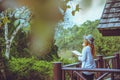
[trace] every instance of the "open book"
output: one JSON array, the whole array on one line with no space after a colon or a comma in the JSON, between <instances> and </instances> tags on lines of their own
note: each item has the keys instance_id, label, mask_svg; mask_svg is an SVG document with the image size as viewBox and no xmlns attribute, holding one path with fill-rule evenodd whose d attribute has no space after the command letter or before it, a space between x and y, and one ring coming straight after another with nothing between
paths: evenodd
<instances>
[{"instance_id":1,"label":"open book","mask_svg":"<svg viewBox=\"0 0 120 80\"><path fill-rule=\"evenodd\" d=\"M78 56L82 56L82 55L79 51L75 50L73 50L72 53Z\"/></svg>"}]
</instances>

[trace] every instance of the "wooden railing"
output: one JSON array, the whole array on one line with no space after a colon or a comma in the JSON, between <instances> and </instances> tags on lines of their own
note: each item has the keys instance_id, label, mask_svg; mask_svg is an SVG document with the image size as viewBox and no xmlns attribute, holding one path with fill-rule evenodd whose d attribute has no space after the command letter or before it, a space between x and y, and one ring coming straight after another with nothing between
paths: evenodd
<instances>
[{"instance_id":1,"label":"wooden railing","mask_svg":"<svg viewBox=\"0 0 120 80\"><path fill-rule=\"evenodd\" d=\"M117 52L114 56L104 57L100 55L96 57L98 58L96 59L95 59L97 67L98 68L92 69L86 69L80 68L81 66L81 62L75 63L74 64L62 65L62 63L60 62L55 62L53 67L54 67L53 71L54 75L53 78L54 76L54 80L85 80L85 79L82 75L81 73L84 71L93 72L95 72L95 79L97 80L101 80L105 78L106 77L108 77L112 79L110 80L115 80L115 76L117 75L120 76L120 66L119 59L120 61L119 55Z\"/></svg>"}]
</instances>

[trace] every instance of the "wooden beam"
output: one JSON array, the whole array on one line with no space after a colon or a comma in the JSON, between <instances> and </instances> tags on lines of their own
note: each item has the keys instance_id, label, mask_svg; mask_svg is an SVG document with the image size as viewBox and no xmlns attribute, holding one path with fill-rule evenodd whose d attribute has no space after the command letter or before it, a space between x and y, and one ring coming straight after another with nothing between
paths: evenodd
<instances>
[{"instance_id":1,"label":"wooden beam","mask_svg":"<svg viewBox=\"0 0 120 80\"><path fill-rule=\"evenodd\" d=\"M63 70L70 71L68 70L75 71L82 71L95 72L105 72L116 73L120 73L120 69L112 69L100 68L89 69L87 68L76 68L66 67L61 69Z\"/></svg>"},{"instance_id":2,"label":"wooden beam","mask_svg":"<svg viewBox=\"0 0 120 80\"><path fill-rule=\"evenodd\" d=\"M120 29L99 29L100 33L102 33L103 36L120 36Z\"/></svg>"}]
</instances>

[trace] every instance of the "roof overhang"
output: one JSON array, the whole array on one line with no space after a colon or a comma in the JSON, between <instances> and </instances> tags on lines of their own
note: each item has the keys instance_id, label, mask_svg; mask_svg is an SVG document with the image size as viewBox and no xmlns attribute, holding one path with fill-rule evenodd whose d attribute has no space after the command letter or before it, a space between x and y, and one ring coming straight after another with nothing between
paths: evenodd
<instances>
[{"instance_id":1,"label":"roof overhang","mask_svg":"<svg viewBox=\"0 0 120 80\"><path fill-rule=\"evenodd\" d=\"M101 16L100 22L98 26L98 31L99 29L100 33L102 33L103 36L120 36L120 0L108 0L106 3L105 7L103 11L102 18Z\"/></svg>"},{"instance_id":2,"label":"roof overhang","mask_svg":"<svg viewBox=\"0 0 120 80\"><path fill-rule=\"evenodd\" d=\"M98 28L99 32L102 33L103 36L120 36L120 29L104 29Z\"/></svg>"}]
</instances>

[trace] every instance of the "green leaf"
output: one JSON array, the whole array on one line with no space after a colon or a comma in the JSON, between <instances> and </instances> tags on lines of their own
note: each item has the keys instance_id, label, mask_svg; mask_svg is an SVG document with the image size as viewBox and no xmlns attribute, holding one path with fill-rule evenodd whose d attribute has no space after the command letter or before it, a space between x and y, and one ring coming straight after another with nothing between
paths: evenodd
<instances>
[{"instance_id":1,"label":"green leaf","mask_svg":"<svg viewBox=\"0 0 120 80\"><path fill-rule=\"evenodd\" d=\"M72 15L74 16L75 15L75 11L72 11Z\"/></svg>"},{"instance_id":2,"label":"green leaf","mask_svg":"<svg viewBox=\"0 0 120 80\"><path fill-rule=\"evenodd\" d=\"M20 24L20 20L16 20L15 22L14 20L14 26L16 27Z\"/></svg>"},{"instance_id":3,"label":"green leaf","mask_svg":"<svg viewBox=\"0 0 120 80\"><path fill-rule=\"evenodd\" d=\"M79 11L80 10L79 5L78 3L76 6L76 7L75 11Z\"/></svg>"},{"instance_id":4,"label":"green leaf","mask_svg":"<svg viewBox=\"0 0 120 80\"><path fill-rule=\"evenodd\" d=\"M31 24L27 22L23 24L25 25L22 27L29 27L30 25Z\"/></svg>"},{"instance_id":5,"label":"green leaf","mask_svg":"<svg viewBox=\"0 0 120 80\"><path fill-rule=\"evenodd\" d=\"M3 24L10 23L10 21L6 15L3 19Z\"/></svg>"},{"instance_id":6,"label":"green leaf","mask_svg":"<svg viewBox=\"0 0 120 80\"><path fill-rule=\"evenodd\" d=\"M25 24L22 28L23 31L26 32L30 31L30 27L31 25L29 24Z\"/></svg>"}]
</instances>

